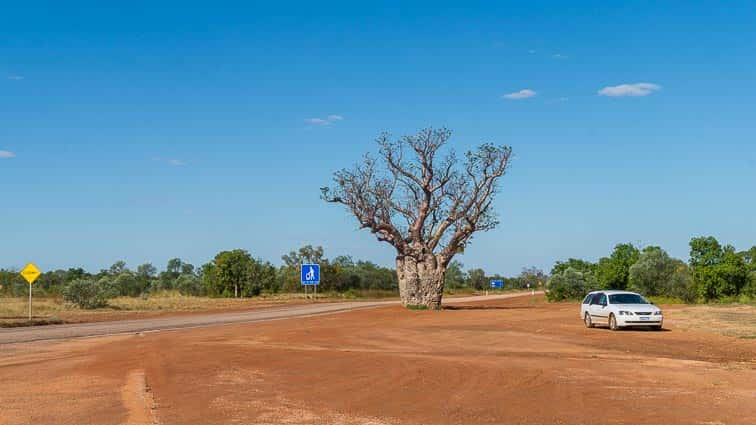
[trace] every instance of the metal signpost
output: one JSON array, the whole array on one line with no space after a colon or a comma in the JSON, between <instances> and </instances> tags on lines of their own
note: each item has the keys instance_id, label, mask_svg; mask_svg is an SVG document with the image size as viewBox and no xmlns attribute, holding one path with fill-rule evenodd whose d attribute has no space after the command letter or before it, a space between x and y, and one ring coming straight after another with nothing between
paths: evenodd
<instances>
[{"instance_id":1,"label":"metal signpost","mask_svg":"<svg viewBox=\"0 0 756 425\"><path fill-rule=\"evenodd\" d=\"M307 286L314 286L314 294L316 299L317 293L317 287L320 282L320 266L317 264L301 264L301 283L305 289L305 294L307 298Z\"/></svg>"},{"instance_id":2,"label":"metal signpost","mask_svg":"<svg viewBox=\"0 0 756 425\"><path fill-rule=\"evenodd\" d=\"M29 263L22 269L20 273L23 278L28 282L29 286L29 321L32 321L32 286L33 284L41 274L40 270L32 263Z\"/></svg>"}]
</instances>

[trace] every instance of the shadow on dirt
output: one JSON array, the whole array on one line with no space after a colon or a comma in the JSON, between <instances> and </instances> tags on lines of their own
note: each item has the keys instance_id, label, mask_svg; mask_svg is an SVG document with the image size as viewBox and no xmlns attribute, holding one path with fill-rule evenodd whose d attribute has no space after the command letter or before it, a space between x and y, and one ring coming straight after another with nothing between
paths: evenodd
<instances>
[{"instance_id":1,"label":"shadow on dirt","mask_svg":"<svg viewBox=\"0 0 756 425\"><path fill-rule=\"evenodd\" d=\"M658 329L654 329L650 327L623 327L614 332L671 332L671 329L666 328ZM607 326L598 325L594 328L608 331L612 330Z\"/></svg>"}]
</instances>

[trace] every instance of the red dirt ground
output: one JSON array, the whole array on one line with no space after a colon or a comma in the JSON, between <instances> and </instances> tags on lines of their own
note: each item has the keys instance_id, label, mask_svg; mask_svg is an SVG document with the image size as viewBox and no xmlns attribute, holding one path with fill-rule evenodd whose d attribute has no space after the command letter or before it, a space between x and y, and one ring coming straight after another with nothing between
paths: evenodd
<instances>
[{"instance_id":1,"label":"red dirt ground","mask_svg":"<svg viewBox=\"0 0 756 425\"><path fill-rule=\"evenodd\" d=\"M537 424L756 424L756 342L675 328L674 309L668 313L666 332L622 331L583 328L574 305L548 305L528 297L471 304L442 311L413 311L392 307L300 319L123 336L0 346L0 423L7 424Z\"/></svg>"}]
</instances>

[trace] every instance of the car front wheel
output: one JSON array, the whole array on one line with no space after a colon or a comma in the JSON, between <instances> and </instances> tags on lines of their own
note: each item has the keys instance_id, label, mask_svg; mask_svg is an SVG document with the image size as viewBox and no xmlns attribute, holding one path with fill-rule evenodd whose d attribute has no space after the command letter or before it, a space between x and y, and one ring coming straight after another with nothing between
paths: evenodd
<instances>
[{"instance_id":1,"label":"car front wheel","mask_svg":"<svg viewBox=\"0 0 756 425\"><path fill-rule=\"evenodd\" d=\"M587 312L584 317L584 322L586 327L589 328L593 328L594 326L591 319L590 315Z\"/></svg>"},{"instance_id":2,"label":"car front wheel","mask_svg":"<svg viewBox=\"0 0 756 425\"><path fill-rule=\"evenodd\" d=\"M609 327L612 331L616 331L620 329L617 323L615 316L612 314L610 314L609 321Z\"/></svg>"}]
</instances>

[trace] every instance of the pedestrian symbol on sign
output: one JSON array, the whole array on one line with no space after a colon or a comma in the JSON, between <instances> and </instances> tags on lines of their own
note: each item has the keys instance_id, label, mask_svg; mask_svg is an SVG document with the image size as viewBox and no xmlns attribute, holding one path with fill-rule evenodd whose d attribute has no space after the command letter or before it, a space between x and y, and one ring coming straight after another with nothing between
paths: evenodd
<instances>
[{"instance_id":1,"label":"pedestrian symbol on sign","mask_svg":"<svg viewBox=\"0 0 756 425\"><path fill-rule=\"evenodd\" d=\"M318 285L320 282L320 268L318 264L302 264L301 269L301 281L302 285Z\"/></svg>"}]
</instances>

